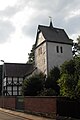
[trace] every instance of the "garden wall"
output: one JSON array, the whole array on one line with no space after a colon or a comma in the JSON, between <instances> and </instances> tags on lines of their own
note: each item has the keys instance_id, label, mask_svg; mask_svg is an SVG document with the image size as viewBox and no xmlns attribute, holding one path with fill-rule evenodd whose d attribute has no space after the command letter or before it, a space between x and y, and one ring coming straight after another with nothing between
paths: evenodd
<instances>
[{"instance_id":1,"label":"garden wall","mask_svg":"<svg viewBox=\"0 0 80 120\"><path fill-rule=\"evenodd\" d=\"M80 119L80 102L78 101L72 101L64 97L36 97L38 96L32 97L27 96L29 97L16 96L18 97L5 96L7 97L0 97L0 107L7 108L5 109L19 110L23 110L23 111L28 113L40 115L54 118L57 116L65 116L69 117L78 118Z\"/></svg>"},{"instance_id":2,"label":"garden wall","mask_svg":"<svg viewBox=\"0 0 80 120\"><path fill-rule=\"evenodd\" d=\"M0 97L0 107L4 108L9 109L15 110L16 104L16 97L9 96L5 97L3 96L4 97Z\"/></svg>"},{"instance_id":3,"label":"garden wall","mask_svg":"<svg viewBox=\"0 0 80 120\"><path fill-rule=\"evenodd\" d=\"M26 112L32 112L34 114L40 114L46 116L44 115L49 116L54 116L55 117L57 112L56 103L56 97L25 97L24 100L24 107Z\"/></svg>"}]
</instances>

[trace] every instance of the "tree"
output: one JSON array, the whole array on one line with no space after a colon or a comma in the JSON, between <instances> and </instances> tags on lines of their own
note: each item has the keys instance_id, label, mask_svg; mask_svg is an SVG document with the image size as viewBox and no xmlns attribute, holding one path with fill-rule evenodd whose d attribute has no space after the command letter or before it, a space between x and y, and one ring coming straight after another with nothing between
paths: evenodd
<instances>
[{"instance_id":1,"label":"tree","mask_svg":"<svg viewBox=\"0 0 80 120\"><path fill-rule=\"evenodd\" d=\"M28 53L28 59L27 63L33 63L35 59L34 51L35 47L35 43L32 47L32 51L31 49L30 53Z\"/></svg>"},{"instance_id":2,"label":"tree","mask_svg":"<svg viewBox=\"0 0 80 120\"><path fill-rule=\"evenodd\" d=\"M41 91L40 96L56 96L57 94L54 89L50 88L48 89L43 89L45 90Z\"/></svg>"},{"instance_id":3,"label":"tree","mask_svg":"<svg viewBox=\"0 0 80 120\"><path fill-rule=\"evenodd\" d=\"M80 96L80 57L75 57L74 59L66 62L61 66L61 75L59 80L58 81L60 88L60 95L65 96L76 99L78 98L79 100Z\"/></svg>"},{"instance_id":4,"label":"tree","mask_svg":"<svg viewBox=\"0 0 80 120\"><path fill-rule=\"evenodd\" d=\"M36 96L43 90L44 86L45 76L44 77L43 73L38 73L40 74L34 75L31 77L25 80L24 81L22 87L22 95L27 96Z\"/></svg>"},{"instance_id":5,"label":"tree","mask_svg":"<svg viewBox=\"0 0 80 120\"><path fill-rule=\"evenodd\" d=\"M43 96L51 96L55 95L55 96L59 94L60 87L59 86L57 83L58 78L59 80L60 74L60 70L56 67L54 67L50 72L48 77L45 81L45 75L42 73L37 74L32 76L29 78L25 80L24 81L22 87L22 92L21 90L22 94L22 95L29 96L38 96L36 95Z\"/></svg>"},{"instance_id":6,"label":"tree","mask_svg":"<svg viewBox=\"0 0 80 120\"><path fill-rule=\"evenodd\" d=\"M66 60L62 65L61 68L60 72L61 70L61 74L65 73L68 74L73 74L75 71L75 62L74 64L75 61L74 60L71 60L67 62Z\"/></svg>"},{"instance_id":7,"label":"tree","mask_svg":"<svg viewBox=\"0 0 80 120\"><path fill-rule=\"evenodd\" d=\"M74 77L73 75L65 74L64 73L58 81L60 86L60 95L72 98L76 98L76 91L77 81Z\"/></svg>"},{"instance_id":8,"label":"tree","mask_svg":"<svg viewBox=\"0 0 80 120\"><path fill-rule=\"evenodd\" d=\"M58 78L59 80L60 75L60 71L58 67L53 67L55 68L51 69L49 74L46 80L45 85L46 89L50 89L50 88L54 90L56 95L60 94L59 93L60 88L58 84L57 83Z\"/></svg>"},{"instance_id":9,"label":"tree","mask_svg":"<svg viewBox=\"0 0 80 120\"><path fill-rule=\"evenodd\" d=\"M76 56L80 55L80 36L78 36L77 41L76 43L73 43L73 55Z\"/></svg>"}]
</instances>

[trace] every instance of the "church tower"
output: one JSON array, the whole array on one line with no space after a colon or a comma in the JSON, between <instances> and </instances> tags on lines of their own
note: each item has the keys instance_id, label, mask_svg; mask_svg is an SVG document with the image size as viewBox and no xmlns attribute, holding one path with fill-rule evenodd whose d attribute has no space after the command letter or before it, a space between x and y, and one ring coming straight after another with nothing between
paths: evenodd
<instances>
[{"instance_id":1,"label":"church tower","mask_svg":"<svg viewBox=\"0 0 80 120\"><path fill-rule=\"evenodd\" d=\"M35 53L35 65L40 73L41 70L44 74L48 75L48 74L50 70L51 69L55 66L60 67L64 62L69 60L72 59L72 47L73 41L70 39L69 38L64 30L64 29L57 28L53 27L52 21L50 19L50 25L48 26L39 25L38 28L37 32L36 41L35 46L36 44Z\"/></svg>"}]
</instances>

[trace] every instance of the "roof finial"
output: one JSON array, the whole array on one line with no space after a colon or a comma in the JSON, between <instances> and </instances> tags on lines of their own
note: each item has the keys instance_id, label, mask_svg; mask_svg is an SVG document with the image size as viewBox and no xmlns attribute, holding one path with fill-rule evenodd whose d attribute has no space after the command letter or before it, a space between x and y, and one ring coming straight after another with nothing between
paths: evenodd
<instances>
[{"instance_id":1,"label":"roof finial","mask_svg":"<svg viewBox=\"0 0 80 120\"><path fill-rule=\"evenodd\" d=\"M53 26L52 22L52 18L53 17L49 16L50 21L50 25L51 29Z\"/></svg>"}]
</instances>

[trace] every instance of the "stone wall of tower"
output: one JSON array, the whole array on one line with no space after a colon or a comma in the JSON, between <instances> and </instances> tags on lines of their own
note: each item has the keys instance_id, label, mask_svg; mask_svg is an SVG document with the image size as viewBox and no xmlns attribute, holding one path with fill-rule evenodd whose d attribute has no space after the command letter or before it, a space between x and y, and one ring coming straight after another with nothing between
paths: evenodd
<instances>
[{"instance_id":1,"label":"stone wall of tower","mask_svg":"<svg viewBox=\"0 0 80 120\"><path fill-rule=\"evenodd\" d=\"M58 43L48 42L47 45L48 43L47 48L48 62L48 70L52 69L55 65L56 66L60 67L64 62L69 60L73 58L72 53L72 45Z\"/></svg>"},{"instance_id":2,"label":"stone wall of tower","mask_svg":"<svg viewBox=\"0 0 80 120\"><path fill-rule=\"evenodd\" d=\"M35 65L37 68L38 72L44 72L42 73L47 74L47 65L46 52L46 42L44 43L37 48L36 47L35 54Z\"/></svg>"}]
</instances>

